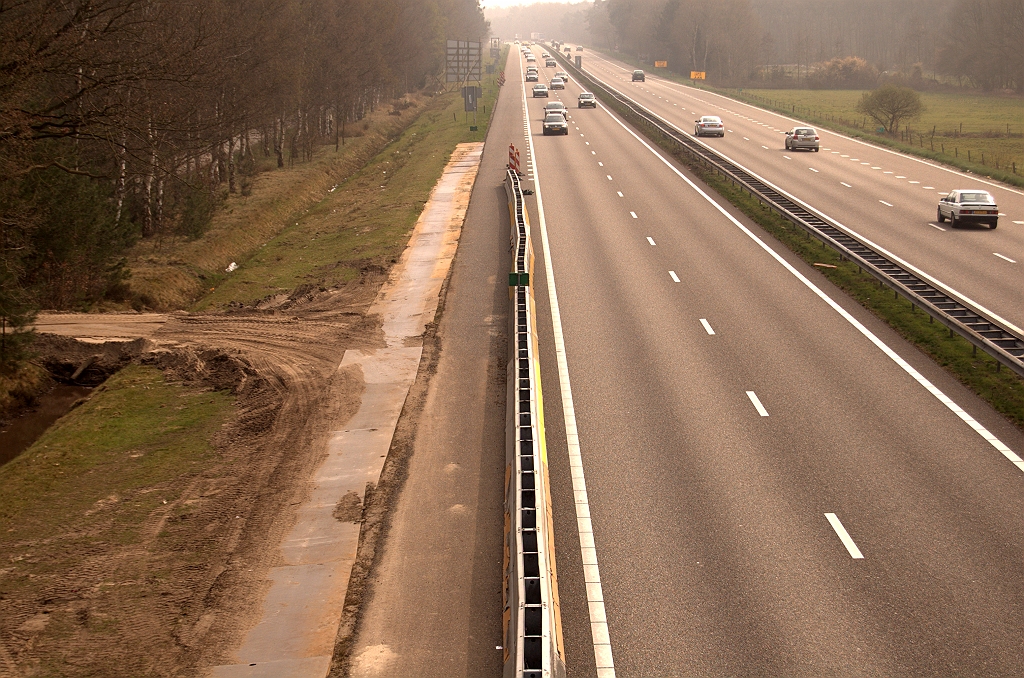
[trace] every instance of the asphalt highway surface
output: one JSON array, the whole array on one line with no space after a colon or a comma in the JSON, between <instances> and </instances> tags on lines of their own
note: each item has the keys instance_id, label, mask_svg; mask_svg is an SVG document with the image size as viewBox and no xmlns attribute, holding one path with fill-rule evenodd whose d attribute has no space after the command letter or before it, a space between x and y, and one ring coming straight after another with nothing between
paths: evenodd
<instances>
[{"instance_id":1,"label":"asphalt highway surface","mask_svg":"<svg viewBox=\"0 0 1024 678\"><path fill-rule=\"evenodd\" d=\"M531 98L514 51L506 68L505 105L520 88L526 113L513 142L524 149L534 241L544 403L566 660L570 676L809 676L1024 675L1024 472L1007 457L1024 452L1024 436L875 318L652 148L607 109L576 109L577 83L550 94L569 105L569 136L541 136L543 98ZM1023 262L1020 196L990 188L1008 213L997 230L940 231L928 225L939 190L961 186L963 177L824 133L821 153L783 153L780 129L793 124L714 99L758 122L695 102L711 95L653 81L631 85L619 73L617 84L663 116L685 105L673 120L685 129L699 113L722 114L732 132L710 142L758 173L776 170L770 179L888 248L1022 326L1019 267L991 254L992 250ZM560 69L546 68L535 46L542 83ZM597 70L597 59L586 51L584 65ZM578 452L581 465L572 470L568 459Z\"/></svg>"},{"instance_id":2,"label":"asphalt highway surface","mask_svg":"<svg viewBox=\"0 0 1024 678\"><path fill-rule=\"evenodd\" d=\"M992 312L1022 330L1024 320L1024 191L1016 188L818 128L820 152L784 150L785 132L805 122L668 80L648 71L645 82L631 82L632 67L586 51L583 68L686 132L694 133L694 121L703 115L719 115L727 127L724 138L702 137L703 142L835 221L865 237L940 282L970 304ZM993 193L1001 214L997 231L977 225L954 229L936 220L937 199L954 189L981 188Z\"/></svg>"}]
</instances>

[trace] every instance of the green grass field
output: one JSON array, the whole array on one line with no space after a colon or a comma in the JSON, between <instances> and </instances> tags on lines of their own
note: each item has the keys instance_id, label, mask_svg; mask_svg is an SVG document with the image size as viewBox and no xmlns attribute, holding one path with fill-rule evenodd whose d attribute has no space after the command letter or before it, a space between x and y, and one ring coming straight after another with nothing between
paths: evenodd
<instances>
[{"instance_id":1,"label":"green grass field","mask_svg":"<svg viewBox=\"0 0 1024 678\"><path fill-rule=\"evenodd\" d=\"M865 137L981 173L1008 180L1015 176L1024 181L1024 100L1016 96L958 92L920 94L926 110L920 118L909 123L912 140L901 134L895 138L877 134L877 124L855 110L864 91L848 90L776 90L743 88L716 91L775 110L785 112L814 124L857 133Z\"/></svg>"}]
</instances>

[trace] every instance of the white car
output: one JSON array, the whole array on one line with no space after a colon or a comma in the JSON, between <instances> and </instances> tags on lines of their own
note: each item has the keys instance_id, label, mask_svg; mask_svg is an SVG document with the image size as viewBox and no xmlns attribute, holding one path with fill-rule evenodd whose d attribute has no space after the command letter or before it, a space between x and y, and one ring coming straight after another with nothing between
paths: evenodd
<instances>
[{"instance_id":1,"label":"white car","mask_svg":"<svg viewBox=\"0 0 1024 678\"><path fill-rule=\"evenodd\" d=\"M563 80L559 77L553 77L550 82L550 89L554 90L558 89L565 90L565 84Z\"/></svg>"},{"instance_id":2,"label":"white car","mask_svg":"<svg viewBox=\"0 0 1024 678\"><path fill-rule=\"evenodd\" d=\"M703 116L695 122L694 136L714 135L724 137L725 133L725 127L720 117L716 116Z\"/></svg>"},{"instance_id":3,"label":"white car","mask_svg":"<svg viewBox=\"0 0 1024 678\"><path fill-rule=\"evenodd\" d=\"M937 211L937 220L940 224L949 218L951 226L955 228L968 223L987 225L991 229L996 229L998 220L998 207L992 195L987 191L979 189L958 189L951 192L939 200Z\"/></svg>"}]
</instances>

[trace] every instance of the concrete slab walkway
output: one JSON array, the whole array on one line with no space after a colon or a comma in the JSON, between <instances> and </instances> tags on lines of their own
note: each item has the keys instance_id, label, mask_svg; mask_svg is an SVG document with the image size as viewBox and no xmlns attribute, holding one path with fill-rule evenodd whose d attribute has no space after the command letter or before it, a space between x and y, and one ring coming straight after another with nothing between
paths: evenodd
<instances>
[{"instance_id":1,"label":"concrete slab walkway","mask_svg":"<svg viewBox=\"0 0 1024 678\"><path fill-rule=\"evenodd\" d=\"M207 674L215 678L323 678L328 674L351 571L356 556L360 526L336 512L350 506L357 510L362 504L367 483L378 481L404 403L418 369L425 326L434 319L441 289L455 253L483 149L483 143L459 144L418 220L408 246L369 312L382 315L387 349L347 351L338 369L359 369L366 386L358 412L330 438L327 457L316 472L310 497L298 510L296 524L280 546L282 565L270 571L271 586L263 604L263 615L234 654L234 663L211 668Z\"/></svg>"}]
</instances>

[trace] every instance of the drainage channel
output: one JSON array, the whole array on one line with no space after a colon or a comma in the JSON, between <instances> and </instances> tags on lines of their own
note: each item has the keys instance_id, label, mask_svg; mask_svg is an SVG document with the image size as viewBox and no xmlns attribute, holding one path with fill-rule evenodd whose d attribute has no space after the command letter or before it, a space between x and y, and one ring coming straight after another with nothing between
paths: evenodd
<instances>
[{"instance_id":1,"label":"drainage channel","mask_svg":"<svg viewBox=\"0 0 1024 678\"><path fill-rule=\"evenodd\" d=\"M595 90L601 90L643 123L653 128L711 169L725 176L775 211L803 229L813 237L827 244L892 290L971 343L975 348L979 348L1024 378L1024 338L997 320L969 306L889 257L800 204L764 180L720 155L626 96L566 61L569 67L592 84Z\"/></svg>"}]
</instances>

